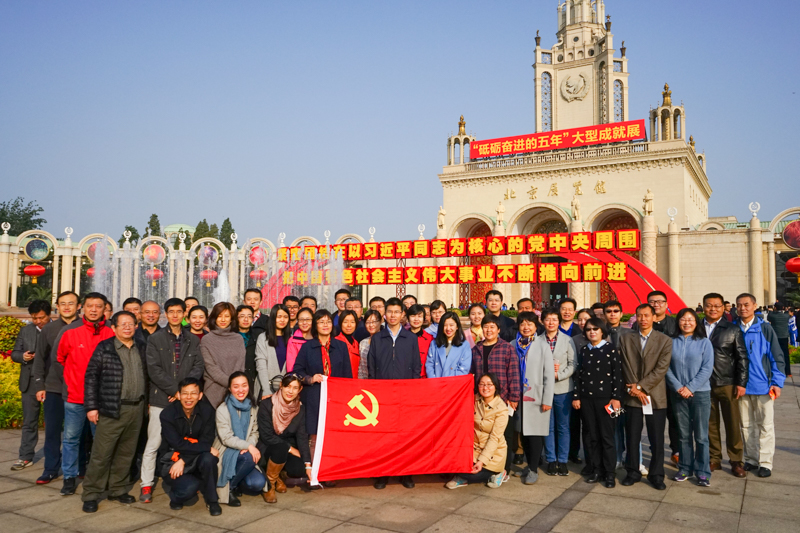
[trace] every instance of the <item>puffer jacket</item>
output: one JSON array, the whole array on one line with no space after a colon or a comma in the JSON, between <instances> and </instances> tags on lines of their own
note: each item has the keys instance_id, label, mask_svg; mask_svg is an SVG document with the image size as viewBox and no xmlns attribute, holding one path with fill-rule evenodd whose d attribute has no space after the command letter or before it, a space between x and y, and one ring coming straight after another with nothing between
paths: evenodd
<instances>
[{"instance_id":1,"label":"puffer jacket","mask_svg":"<svg viewBox=\"0 0 800 533\"><path fill-rule=\"evenodd\" d=\"M121 407L121 395L123 380L123 365L115 347L116 337L112 337L99 343L87 366L85 377L84 394L84 407L85 411L98 410L100 414L119 420ZM145 399L147 396L147 367L145 357L146 345L138 338L134 338L134 343L140 355L143 372L143 378L145 386Z\"/></svg>"},{"instance_id":2,"label":"puffer jacket","mask_svg":"<svg viewBox=\"0 0 800 533\"><path fill-rule=\"evenodd\" d=\"M84 404L84 380L88 364L98 344L107 339L115 337L113 330L107 326L105 321L94 323L82 318L79 324L71 329L65 329L58 344L57 353L57 360L64 368L63 376L65 385L67 389L67 402L75 404Z\"/></svg>"},{"instance_id":3,"label":"puffer jacket","mask_svg":"<svg viewBox=\"0 0 800 533\"><path fill-rule=\"evenodd\" d=\"M714 349L714 368L710 380L711 387L719 387L733 385L746 388L749 376L749 361L743 335L739 327L721 318L714 328L709 339ZM700 329L705 333L705 327Z\"/></svg>"}]
</instances>

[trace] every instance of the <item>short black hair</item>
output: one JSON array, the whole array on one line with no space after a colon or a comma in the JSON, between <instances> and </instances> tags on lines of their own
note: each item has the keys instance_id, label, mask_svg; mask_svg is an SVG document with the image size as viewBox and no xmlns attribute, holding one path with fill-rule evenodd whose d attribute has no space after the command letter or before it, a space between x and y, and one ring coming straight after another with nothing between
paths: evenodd
<instances>
[{"instance_id":1,"label":"short black hair","mask_svg":"<svg viewBox=\"0 0 800 533\"><path fill-rule=\"evenodd\" d=\"M538 316L534 312L530 312L526 311L527 312L522 312L518 314L516 320L516 324L519 325L524 321L530 322L534 324L538 327L540 323Z\"/></svg>"},{"instance_id":2,"label":"short black hair","mask_svg":"<svg viewBox=\"0 0 800 533\"><path fill-rule=\"evenodd\" d=\"M189 317L190 316L196 311L202 311L205 316L207 320L209 313L208 309L204 306L200 304L197 305L192 307L189 313Z\"/></svg>"},{"instance_id":3,"label":"short black hair","mask_svg":"<svg viewBox=\"0 0 800 533\"><path fill-rule=\"evenodd\" d=\"M618 308L622 311L622 306L620 302L616 300L610 300L603 304L603 309L604 311L612 307L614 307Z\"/></svg>"},{"instance_id":4,"label":"short black hair","mask_svg":"<svg viewBox=\"0 0 800 533\"><path fill-rule=\"evenodd\" d=\"M604 304L600 302L595 302L591 307L590 309L593 310L600 309L600 310L604 309Z\"/></svg>"},{"instance_id":5,"label":"short black hair","mask_svg":"<svg viewBox=\"0 0 800 533\"><path fill-rule=\"evenodd\" d=\"M637 315L640 310L649 309L654 316L655 312L654 307L647 303L642 303L636 307L635 314L636 312Z\"/></svg>"},{"instance_id":6,"label":"short black hair","mask_svg":"<svg viewBox=\"0 0 800 533\"><path fill-rule=\"evenodd\" d=\"M408 318L415 315L422 314L424 319L425 309L422 305L414 304L405 310L406 317Z\"/></svg>"},{"instance_id":7,"label":"short black hair","mask_svg":"<svg viewBox=\"0 0 800 533\"><path fill-rule=\"evenodd\" d=\"M403 301L403 302L408 299L413 299L415 304L418 303L416 296L409 294L408 294L404 296L401 301Z\"/></svg>"},{"instance_id":8,"label":"short black hair","mask_svg":"<svg viewBox=\"0 0 800 533\"><path fill-rule=\"evenodd\" d=\"M75 296L77 302L80 302L80 298L78 294L76 292L72 291L64 291L60 293L59 293L56 299L56 304L57 306L59 302L62 297L68 296L70 295Z\"/></svg>"},{"instance_id":9,"label":"short black hair","mask_svg":"<svg viewBox=\"0 0 800 533\"><path fill-rule=\"evenodd\" d=\"M49 301L41 299L39 300L32 300L28 307L28 314L33 315L42 312L49 316L52 311L52 307Z\"/></svg>"},{"instance_id":10,"label":"short black hair","mask_svg":"<svg viewBox=\"0 0 800 533\"><path fill-rule=\"evenodd\" d=\"M352 296L351 291L350 291L347 289L342 288L342 289L337 290L334 295L334 298L339 295L341 294L345 294L349 297L348 298Z\"/></svg>"},{"instance_id":11,"label":"short black hair","mask_svg":"<svg viewBox=\"0 0 800 533\"><path fill-rule=\"evenodd\" d=\"M312 324L310 332L314 338L318 338L318 334L317 325L319 320L323 318L328 318L333 324L333 316L328 310L324 309L320 309L313 313ZM331 331L331 336L333 336L334 331ZM299 311L298 314L299 317Z\"/></svg>"},{"instance_id":12,"label":"short black hair","mask_svg":"<svg viewBox=\"0 0 800 533\"><path fill-rule=\"evenodd\" d=\"M184 302L188 301L189 300L193 300L198 303L199 303L199 299L197 297L191 296L186 296L188 297L184 298Z\"/></svg>"},{"instance_id":13,"label":"short black hair","mask_svg":"<svg viewBox=\"0 0 800 533\"><path fill-rule=\"evenodd\" d=\"M485 302L488 302L488 298L491 296L495 295L499 296L501 301L503 301L503 295L500 291L496 290L493 289L486 292L484 299Z\"/></svg>"},{"instance_id":14,"label":"short black hair","mask_svg":"<svg viewBox=\"0 0 800 533\"><path fill-rule=\"evenodd\" d=\"M493 313L489 313L484 316L481 322L481 326L491 323L495 324L499 329L502 329L501 322L499 317L492 314Z\"/></svg>"},{"instance_id":15,"label":"short black hair","mask_svg":"<svg viewBox=\"0 0 800 533\"><path fill-rule=\"evenodd\" d=\"M521 298L521 299L517 301L517 308L519 308L522 303L526 302L530 302L533 307L534 303L532 299L530 298L524 297L526 298Z\"/></svg>"},{"instance_id":16,"label":"short black hair","mask_svg":"<svg viewBox=\"0 0 800 533\"><path fill-rule=\"evenodd\" d=\"M300 301L298 297L292 295L288 295L282 299L282 304L285 306L287 302L291 301L296 302L299 306L300 302Z\"/></svg>"},{"instance_id":17,"label":"short black hair","mask_svg":"<svg viewBox=\"0 0 800 533\"><path fill-rule=\"evenodd\" d=\"M718 299L724 304L730 302L726 302L721 294L712 292L713 293L708 293L703 296L703 304L705 304L706 300L717 299Z\"/></svg>"},{"instance_id":18,"label":"short black hair","mask_svg":"<svg viewBox=\"0 0 800 533\"><path fill-rule=\"evenodd\" d=\"M662 296L667 300L668 298L665 292L659 290L656 290L649 292L647 296L647 300L654 296Z\"/></svg>"},{"instance_id":19,"label":"short black hair","mask_svg":"<svg viewBox=\"0 0 800 533\"><path fill-rule=\"evenodd\" d=\"M136 318L133 313L128 311L123 310L116 313L111 317L110 321L111 325L116 326L120 317L122 316L126 316L130 317L133 321L136 326Z\"/></svg>"},{"instance_id":20,"label":"short black hair","mask_svg":"<svg viewBox=\"0 0 800 533\"><path fill-rule=\"evenodd\" d=\"M250 306L244 304L241 304L236 308L236 312L237 318L239 313L243 310L249 310L252 312L251 313L255 314L255 310Z\"/></svg>"},{"instance_id":21,"label":"short black hair","mask_svg":"<svg viewBox=\"0 0 800 533\"><path fill-rule=\"evenodd\" d=\"M395 297L392 297L385 301L385 309L386 307L387 311L389 306L397 306L401 308L401 311L403 308L401 300Z\"/></svg>"},{"instance_id":22,"label":"short black hair","mask_svg":"<svg viewBox=\"0 0 800 533\"><path fill-rule=\"evenodd\" d=\"M584 325L583 332L586 336L586 327L593 326L598 328L601 330L603 339L608 338L609 334L609 328L607 322L599 317L594 316L588 319Z\"/></svg>"},{"instance_id":23,"label":"short black hair","mask_svg":"<svg viewBox=\"0 0 800 533\"><path fill-rule=\"evenodd\" d=\"M480 382L484 377L488 377L492 382L494 386L495 390L495 397L500 394L500 386L499 381L495 373L490 372L482 375L477 380L476 384Z\"/></svg>"},{"instance_id":24,"label":"short black hair","mask_svg":"<svg viewBox=\"0 0 800 533\"><path fill-rule=\"evenodd\" d=\"M548 316L553 315L557 316L560 322L560 315L559 311L553 308L547 308L547 309L542 310L540 319L541 319L542 323Z\"/></svg>"},{"instance_id":25,"label":"short black hair","mask_svg":"<svg viewBox=\"0 0 800 533\"><path fill-rule=\"evenodd\" d=\"M577 303L575 299L568 297L561 299L559 303L559 309L563 304L568 303L572 303L574 310L578 311L577 310Z\"/></svg>"},{"instance_id":26,"label":"short black hair","mask_svg":"<svg viewBox=\"0 0 800 533\"><path fill-rule=\"evenodd\" d=\"M383 298L379 296L375 296L369 300L369 305L371 306L373 302L378 301L382 302L384 305L385 307L386 305L386 299Z\"/></svg>"},{"instance_id":27,"label":"short black hair","mask_svg":"<svg viewBox=\"0 0 800 533\"><path fill-rule=\"evenodd\" d=\"M197 386L201 393L203 390L203 384L201 380L197 378L191 377L186 377L178 383L178 389L179 393L185 387L194 385Z\"/></svg>"},{"instance_id":28,"label":"short black hair","mask_svg":"<svg viewBox=\"0 0 800 533\"><path fill-rule=\"evenodd\" d=\"M306 295L301 298L299 303L301 303L301 305L304 300L309 300L313 301L316 306L317 302L317 298L314 296L310 295Z\"/></svg>"},{"instance_id":29,"label":"short black hair","mask_svg":"<svg viewBox=\"0 0 800 533\"><path fill-rule=\"evenodd\" d=\"M444 302L440 300L434 300L430 305L430 310L432 311L437 309L441 307L445 309L446 311L446 306Z\"/></svg>"},{"instance_id":30,"label":"short black hair","mask_svg":"<svg viewBox=\"0 0 800 533\"><path fill-rule=\"evenodd\" d=\"M263 296L262 291L256 288L247 288L244 292L244 296L245 296L249 293L255 293L259 295L260 299L264 300L263 299Z\"/></svg>"},{"instance_id":31,"label":"short black hair","mask_svg":"<svg viewBox=\"0 0 800 533\"><path fill-rule=\"evenodd\" d=\"M170 298L164 302L164 313L168 312L169 308L177 306L181 308L182 311L186 312L186 306L185 301L178 298Z\"/></svg>"},{"instance_id":32,"label":"short black hair","mask_svg":"<svg viewBox=\"0 0 800 533\"><path fill-rule=\"evenodd\" d=\"M85 295L83 299L84 303L88 300L91 299L98 299L102 300L104 304L109 302L108 301L107 297L103 294L98 292L90 292Z\"/></svg>"},{"instance_id":33,"label":"short black hair","mask_svg":"<svg viewBox=\"0 0 800 533\"><path fill-rule=\"evenodd\" d=\"M692 338L697 339L706 337L705 328L702 323L697 313L693 309L689 308L684 308L679 311L676 316L676 321L678 324L684 315L689 314L693 317L696 323L694 330L692 333Z\"/></svg>"},{"instance_id":34,"label":"short black hair","mask_svg":"<svg viewBox=\"0 0 800 533\"><path fill-rule=\"evenodd\" d=\"M338 320L338 331L343 333L342 328L345 318L349 316L353 317L355 328L358 328L359 321L355 311L349 310L344 311L340 312Z\"/></svg>"},{"instance_id":35,"label":"short black hair","mask_svg":"<svg viewBox=\"0 0 800 533\"><path fill-rule=\"evenodd\" d=\"M363 308L363 304L360 298L356 297L351 297L347 299L345 303L353 302L357 302L361 304Z\"/></svg>"},{"instance_id":36,"label":"short black hair","mask_svg":"<svg viewBox=\"0 0 800 533\"><path fill-rule=\"evenodd\" d=\"M141 306L143 302L139 299L135 297L129 297L123 301L122 307L124 308L126 306L130 304L136 304L140 306Z\"/></svg>"}]
</instances>

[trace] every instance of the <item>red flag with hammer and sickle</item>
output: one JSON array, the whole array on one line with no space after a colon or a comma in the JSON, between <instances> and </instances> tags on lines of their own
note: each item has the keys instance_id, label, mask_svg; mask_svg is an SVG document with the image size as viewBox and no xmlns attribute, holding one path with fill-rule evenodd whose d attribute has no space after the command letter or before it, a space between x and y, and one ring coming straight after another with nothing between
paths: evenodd
<instances>
[{"instance_id":1,"label":"red flag with hammer and sickle","mask_svg":"<svg viewBox=\"0 0 800 533\"><path fill-rule=\"evenodd\" d=\"M342 479L439 473L463 473L471 471L473 459L473 432L474 376L464 376L429 379L389 380L348 379L327 377L322 383L316 448L313 461L312 482Z\"/></svg>"}]
</instances>

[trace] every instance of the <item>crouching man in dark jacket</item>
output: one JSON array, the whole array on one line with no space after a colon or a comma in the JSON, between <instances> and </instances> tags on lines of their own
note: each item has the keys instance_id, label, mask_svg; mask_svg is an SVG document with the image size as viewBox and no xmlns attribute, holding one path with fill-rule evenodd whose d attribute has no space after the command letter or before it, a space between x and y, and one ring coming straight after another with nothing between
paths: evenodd
<instances>
[{"instance_id":1,"label":"crouching man in dark jacket","mask_svg":"<svg viewBox=\"0 0 800 533\"><path fill-rule=\"evenodd\" d=\"M200 382L197 378L185 378L178 385L178 401L173 402L160 413L162 443L158 455L158 467L162 477L171 488L169 492L171 509L178 510L200 490L211 515L218 516L222 513L216 490L218 473L217 468L219 453L212 445L216 437L215 409L206 401L202 401L203 397Z\"/></svg>"},{"instance_id":2,"label":"crouching man in dark jacket","mask_svg":"<svg viewBox=\"0 0 800 533\"><path fill-rule=\"evenodd\" d=\"M131 312L123 311L117 314L115 336L99 343L87 366L84 385L84 408L90 422L96 424L96 431L90 460L83 485L83 511L89 513L97 512L99 498L108 485L109 495L107 499L129 504L136 500L128 492L130 488L129 474L143 420L147 394L147 381L144 343L133 340L136 326L135 316Z\"/></svg>"}]
</instances>

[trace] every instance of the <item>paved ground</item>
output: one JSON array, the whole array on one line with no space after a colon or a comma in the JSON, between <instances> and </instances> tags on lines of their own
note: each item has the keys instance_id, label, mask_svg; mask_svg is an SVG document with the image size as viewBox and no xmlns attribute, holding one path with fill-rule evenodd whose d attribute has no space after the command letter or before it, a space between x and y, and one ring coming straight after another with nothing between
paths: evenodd
<instances>
[{"instance_id":1,"label":"paved ground","mask_svg":"<svg viewBox=\"0 0 800 533\"><path fill-rule=\"evenodd\" d=\"M711 488L701 489L689 481L679 484L667 481L668 490L660 492L644 483L610 489L584 483L573 464L568 477L551 477L541 474L538 484L524 487L516 477L496 491L479 485L447 491L438 476L417 477L417 487L410 491L395 483L378 492L366 481L341 482L337 487L308 493L293 488L273 505L265 504L260 497L243 497L243 506L237 509L224 506L222 517L210 517L201 503L178 512L169 511L167 498L159 488L152 504L125 505L103 501L97 514L83 514L79 496L60 497L61 478L44 487L33 484L41 469L41 451L37 456L37 465L19 473L8 470L18 454L19 431L0 431L0 529L15 533L72 531L94 533L124 533L139 530L155 533L237 531L243 533L261 533L265 531L342 532L394 531L399 532L531 532L546 531L587 533L592 532L690 531L759 532L800 531L800 387L800 382L788 383L776 407L777 447L773 476L764 480L749 474L746 480L734 478L728 469L714 474ZM670 464L666 473L674 476L675 470Z\"/></svg>"}]
</instances>

